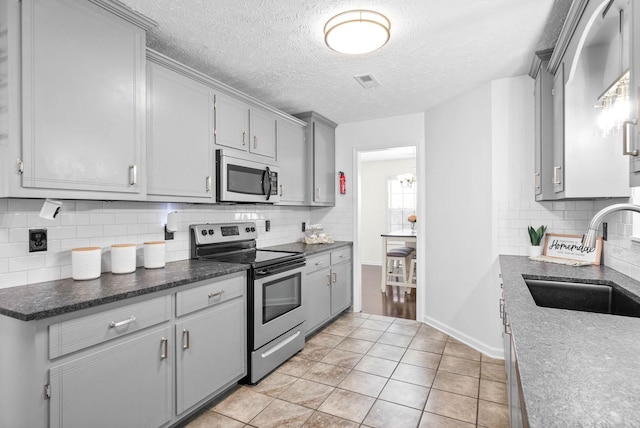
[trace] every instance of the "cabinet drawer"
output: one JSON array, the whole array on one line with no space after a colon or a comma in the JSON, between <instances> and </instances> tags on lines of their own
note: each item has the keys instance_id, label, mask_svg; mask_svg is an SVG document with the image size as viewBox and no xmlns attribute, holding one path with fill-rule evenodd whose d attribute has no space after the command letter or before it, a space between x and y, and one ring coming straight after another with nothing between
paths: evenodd
<instances>
[{"instance_id":1,"label":"cabinet drawer","mask_svg":"<svg viewBox=\"0 0 640 428\"><path fill-rule=\"evenodd\" d=\"M171 296L167 295L141 302L50 325L49 330L49 358L53 359L115 338L120 337L169 320L171 316Z\"/></svg>"},{"instance_id":2,"label":"cabinet drawer","mask_svg":"<svg viewBox=\"0 0 640 428\"><path fill-rule=\"evenodd\" d=\"M346 261L351 260L351 247L335 250L331 252L331 264L333 265Z\"/></svg>"},{"instance_id":3,"label":"cabinet drawer","mask_svg":"<svg viewBox=\"0 0 640 428\"><path fill-rule=\"evenodd\" d=\"M322 269L330 267L331 261L330 253L328 252L306 258L306 267L305 271L307 274Z\"/></svg>"},{"instance_id":4,"label":"cabinet drawer","mask_svg":"<svg viewBox=\"0 0 640 428\"><path fill-rule=\"evenodd\" d=\"M245 294L246 284L246 274L243 272L232 275L223 277L224 279L213 282L207 282L202 285L195 288L176 293L176 315L180 316L211 306L227 301Z\"/></svg>"}]
</instances>

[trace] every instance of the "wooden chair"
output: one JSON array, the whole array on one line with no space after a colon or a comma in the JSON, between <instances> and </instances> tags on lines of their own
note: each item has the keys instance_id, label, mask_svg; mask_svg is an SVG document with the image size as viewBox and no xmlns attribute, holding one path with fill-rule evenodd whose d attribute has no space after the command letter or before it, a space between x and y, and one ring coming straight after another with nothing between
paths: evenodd
<instances>
[{"instance_id":1,"label":"wooden chair","mask_svg":"<svg viewBox=\"0 0 640 428\"><path fill-rule=\"evenodd\" d=\"M386 285L392 285L406 287L409 279L408 272L412 254L415 252L415 248L409 247L399 247L387 251L386 258L384 265L386 269L386 284L382 292L386 292Z\"/></svg>"}]
</instances>

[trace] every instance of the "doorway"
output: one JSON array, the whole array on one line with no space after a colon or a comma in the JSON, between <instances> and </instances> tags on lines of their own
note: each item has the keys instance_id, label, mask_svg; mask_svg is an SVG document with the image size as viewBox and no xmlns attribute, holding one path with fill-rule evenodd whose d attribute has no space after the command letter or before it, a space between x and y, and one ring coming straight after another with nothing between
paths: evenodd
<instances>
[{"instance_id":1,"label":"doorway","mask_svg":"<svg viewBox=\"0 0 640 428\"><path fill-rule=\"evenodd\" d=\"M381 234L393 231L412 228L412 223L408 221L408 216L416 214L418 189L419 184L416 178L416 146L410 146L378 150L365 150L356 152L358 178L357 227L361 252L355 267L360 274L362 311L367 313L416 320L416 303L417 289L413 289L408 293L406 287L386 286L386 293L381 291L382 272L387 269L384 265ZM401 242L391 242L390 245L403 246Z\"/></svg>"}]
</instances>

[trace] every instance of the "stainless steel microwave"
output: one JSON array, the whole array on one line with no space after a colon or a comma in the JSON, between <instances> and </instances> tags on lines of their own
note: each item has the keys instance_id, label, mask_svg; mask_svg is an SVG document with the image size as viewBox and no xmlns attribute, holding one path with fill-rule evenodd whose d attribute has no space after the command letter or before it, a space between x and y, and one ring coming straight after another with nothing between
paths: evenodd
<instances>
[{"instance_id":1,"label":"stainless steel microwave","mask_svg":"<svg viewBox=\"0 0 640 428\"><path fill-rule=\"evenodd\" d=\"M238 155L225 150L216 150L216 185L217 189L216 198L218 202L266 203L279 203L278 183L279 167L242 158Z\"/></svg>"}]
</instances>

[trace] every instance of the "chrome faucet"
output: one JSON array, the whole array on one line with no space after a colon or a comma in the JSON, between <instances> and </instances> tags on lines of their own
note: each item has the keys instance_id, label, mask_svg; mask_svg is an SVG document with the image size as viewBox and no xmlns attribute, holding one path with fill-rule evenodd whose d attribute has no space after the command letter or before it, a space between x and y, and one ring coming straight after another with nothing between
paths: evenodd
<instances>
[{"instance_id":1,"label":"chrome faucet","mask_svg":"<svg viewBox=\"0 0 640 428\"><path fill-rule=\"evenodd\" d=\"M586 234L583 236L582 245L586 247L593 248L596 246L597 231L604 217L613 212L620 211L632 211L640 213L640 206L628 203L624 203L618 204L611 205L601 210L595 214L590 223Z\"/></svg>"}]
</instances>

